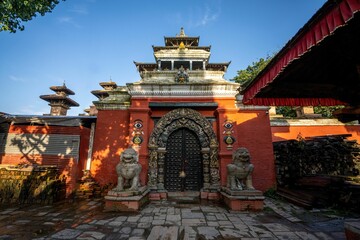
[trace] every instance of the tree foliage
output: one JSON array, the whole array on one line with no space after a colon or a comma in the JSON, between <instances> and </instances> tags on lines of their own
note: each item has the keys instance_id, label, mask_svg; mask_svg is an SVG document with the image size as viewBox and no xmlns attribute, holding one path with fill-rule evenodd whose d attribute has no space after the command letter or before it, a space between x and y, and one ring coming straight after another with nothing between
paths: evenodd
<instances>
[{"instance_id":1,"label":"tree foliage","mask_svg":"<svg viewBox=\"0 0 360 240\"><path fill-rule=\"evenodd\" d=\"M284 116L284 117L295 118L297 116L296 111L296 110L289 106L279 106L277 107L276 108L276 114L280 114Z\"/></svg>"},{"instance_id":2,"label":"tree foliage","mask_svg":"<svg viewBox=\"0 0 360 240\"><path fill-rule=\"evenodd\" d=\"M254 62L246 68L247 69L237 71L237 76L236 76L232 79L234 80L242 85L244 85L247 83L248 83L254 79L257 75L259 73L263 70L270 61L271 60L273 56L268 56L264 59L265 58L260 58L258 61Z\"/></svg>"},{"instance_id":3,"label":"tree foliage","mask_svg":"<svg viewBox=\"0 0 360 240\"><path fill-rule=\"evenodd\" d=\"M333 116L333 112L339 109L344 108L344 106L315 106L314 109L314 113L316 114L320 114L324 117L328 118L332 118Z\"/></svg>"},{"instance_id":4,"label":"tree foliage","mask_svg":"<svg viewBox=\"0 0 360 240\"><path fill-rule=\"evenodd\" d=\"M23 22L28 21L35 17L39 14L43 17L47 12L51 12L60 1L61 0L0 0L0 31L8 31L14 34L18 30L24 30Z\"/></svg>"}]
</instances>

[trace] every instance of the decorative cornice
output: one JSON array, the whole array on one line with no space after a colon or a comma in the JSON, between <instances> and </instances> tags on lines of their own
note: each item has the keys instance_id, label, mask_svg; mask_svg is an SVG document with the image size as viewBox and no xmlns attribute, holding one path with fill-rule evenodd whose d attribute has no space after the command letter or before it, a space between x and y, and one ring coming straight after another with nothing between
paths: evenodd
<instances>
[{"instance_id":1,"label":"decorative cornice","mask_svg":"<svg viewBox=\"0 0 360 240\"><path fill-rule=\"evenodd\" d=\"M130 101L131 96L130 96L126 87L122 86L120 86L113 90L109 90L107 93L110 95L104 99L102 99L98 101L93 101L93 103L99 111L100 110L124 110L129 108L131 99Z\"/></svg>"},{"instance_id":2,"label":"decorative cornice","mask_svg":"<svg viewBox=\"0 0 360 240\"><path fill-rule=\"evenodd\" d=\"M172 97L180 97L199 96L204 97L208 96L215 97L227 97L231 96L234 97L237 93L238 84L227 84L128 84L129 92L130 96L163 97L161 96Z\"/></svg>"},{"instance_id":3,"label":"decorative cornice","mask_svg":"<svg viewBox=\"0 0 360 240\"><path fill-rule=\"evenodd\" d=\"M96 109L101 110L125 110L129 109L130 105L130 101L129 103L114 103L104 102L104 103L100 101L95 101L93 102L96 107Z\"/></svg>"},{"instance_id":4,"label":"decorative cornice","mask_svg":"<svg viewBox=\"0 0 360 240\"><path fill-rule=\"evenodd\" d=\"M347 123L343 123L336 119L287 119L284 118L280 119L271 119L270 121L270 125L273 126L332 126L348 126L355 125L355 126L359 125L358 121L355 121Z\"/></svg>"},{"instance_id":5,"label":"decorative cornice","mask_svg":"<svg viewBox=\"0 0 360 240\"><path fill-rule=\"evenodd\" d=\"M238 109L243 110L259 110L268 111L270 108L270 106L261 106L249 105L245 105L242 103L243 95L237 93L235 97L236 97L236 103L235 105Z\"/></svg>"}]
</instances>

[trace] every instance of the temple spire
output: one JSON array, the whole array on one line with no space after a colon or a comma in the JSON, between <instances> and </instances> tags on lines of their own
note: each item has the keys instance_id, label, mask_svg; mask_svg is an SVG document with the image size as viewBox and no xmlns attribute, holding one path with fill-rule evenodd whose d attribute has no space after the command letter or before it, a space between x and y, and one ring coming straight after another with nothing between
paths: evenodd
<instances>
[{"instance_id":1,"label":"temple spire","mask_svg":"<svg viewBox=\"0 0 360 240\"><path fill-rule=\"evenodd\" d=\"M178 36L181 37L186 37L186 35L184 31L184 28L182 27L181 26L180 33Z\"/></svg>"}]
</instances>

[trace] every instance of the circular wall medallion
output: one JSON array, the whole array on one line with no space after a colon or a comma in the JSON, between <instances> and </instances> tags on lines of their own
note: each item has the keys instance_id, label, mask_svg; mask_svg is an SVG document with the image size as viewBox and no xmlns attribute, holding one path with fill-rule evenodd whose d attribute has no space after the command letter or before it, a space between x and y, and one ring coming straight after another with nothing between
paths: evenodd
<instances>
[{"instance_id":1,"label":"circular wall medallion","mask_svg":"<svg viewBox=\"0 0 360 240\"><path fill-rule=\"evenodd\" d=\"M142 143L143 141L142 137L140 136L135 136L132 141L133 141L133 143L138 145Z\"/></svg>"},{"instance_id":2,"label":"circular wall medallion","mask_svg":"<svg viewBox=\"0 0 360 240\"><path fill-rule=\"evenodd\" d=\"M224 137L224 142L229 145L231 145L235 142L235 138L231 136L228 136Z\"/></svg>"}]
</instances>

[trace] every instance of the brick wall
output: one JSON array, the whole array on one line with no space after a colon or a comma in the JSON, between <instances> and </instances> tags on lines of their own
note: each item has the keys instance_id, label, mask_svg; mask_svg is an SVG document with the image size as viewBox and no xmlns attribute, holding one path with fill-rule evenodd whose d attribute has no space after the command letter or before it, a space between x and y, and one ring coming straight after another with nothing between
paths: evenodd
<instances>
[{"instance_id":1,"label":"brick wall","mask_svg":"<svg viewBox=\"0 0 360 240\"><path fill-rule=\"evenodd\" d=\"M321 126L317 125L304 125L302 126L271 126L272 138L273 142L281 141L293 139L297 139L298 135L304 138L309 137L321 136L328 135L349 134L353 135L347 139L360 141L360 125L325 125Z\"/></svg>"},{"instance_id":2,"label":"brick wall","mask_svg":"<svg viewBox=\"0 0 360 240\"><path fill-rule=\"evenodd\" d=\"M0 164L14 164L12 165L25 164L50 165L56 166L59 170L59 174L66 175L66 193L68 197L75 189L77 180L82 176L82 172L86 161L89 141L90 129L81 126L79 127L51 126L39 126L17 125L11 125L9 129L9 134L48 134L79 135L80 137L79 153L78 157L71 156L67 156L63 154L49 155L45 153L41 154L29 154L25 153L15 154L4 153L0 154Z\"/></svg>"},{"instance_id":3,"label":"brick wall","mask_svg":"<svg viewBox=\"0 0 360 240\"><path fill-rule=\"evenodd\" d=\"M226 165L232 162L232 152L240 147L244 147L248 149L251 157L251 162L254 166L253 179L253 184L256 189L264 191L275 186L276 185L273 149L271 138L271 132L269 118L265 111L261 110L253 110L249 111L242 110L230 113L224 112L226 119L234 121L235 126L233 135L236 141L233 145L233 149L226 149L226 145L222 140L223 134L221 130L219 134L222 136L221 138L221 153L222 157L221 162L221 177L222 185L226 185L226 178L227 174Z\"/></svg>"},{"instance_id":4,"label":"brick wall","mask_svg":"<svg viewBox=\"0 0 360 240\"><path fill-rule=\"evenodd\" d=\"M94 178L100 185L113 184L117 184L117 176L115 168L118 163L121 152L127 148L129 139L129 112L126 110L99 110L97 117L97 122L94 139L93 150L93 154L91 166L91 173Z\"/></svg>"}]
</instances>

